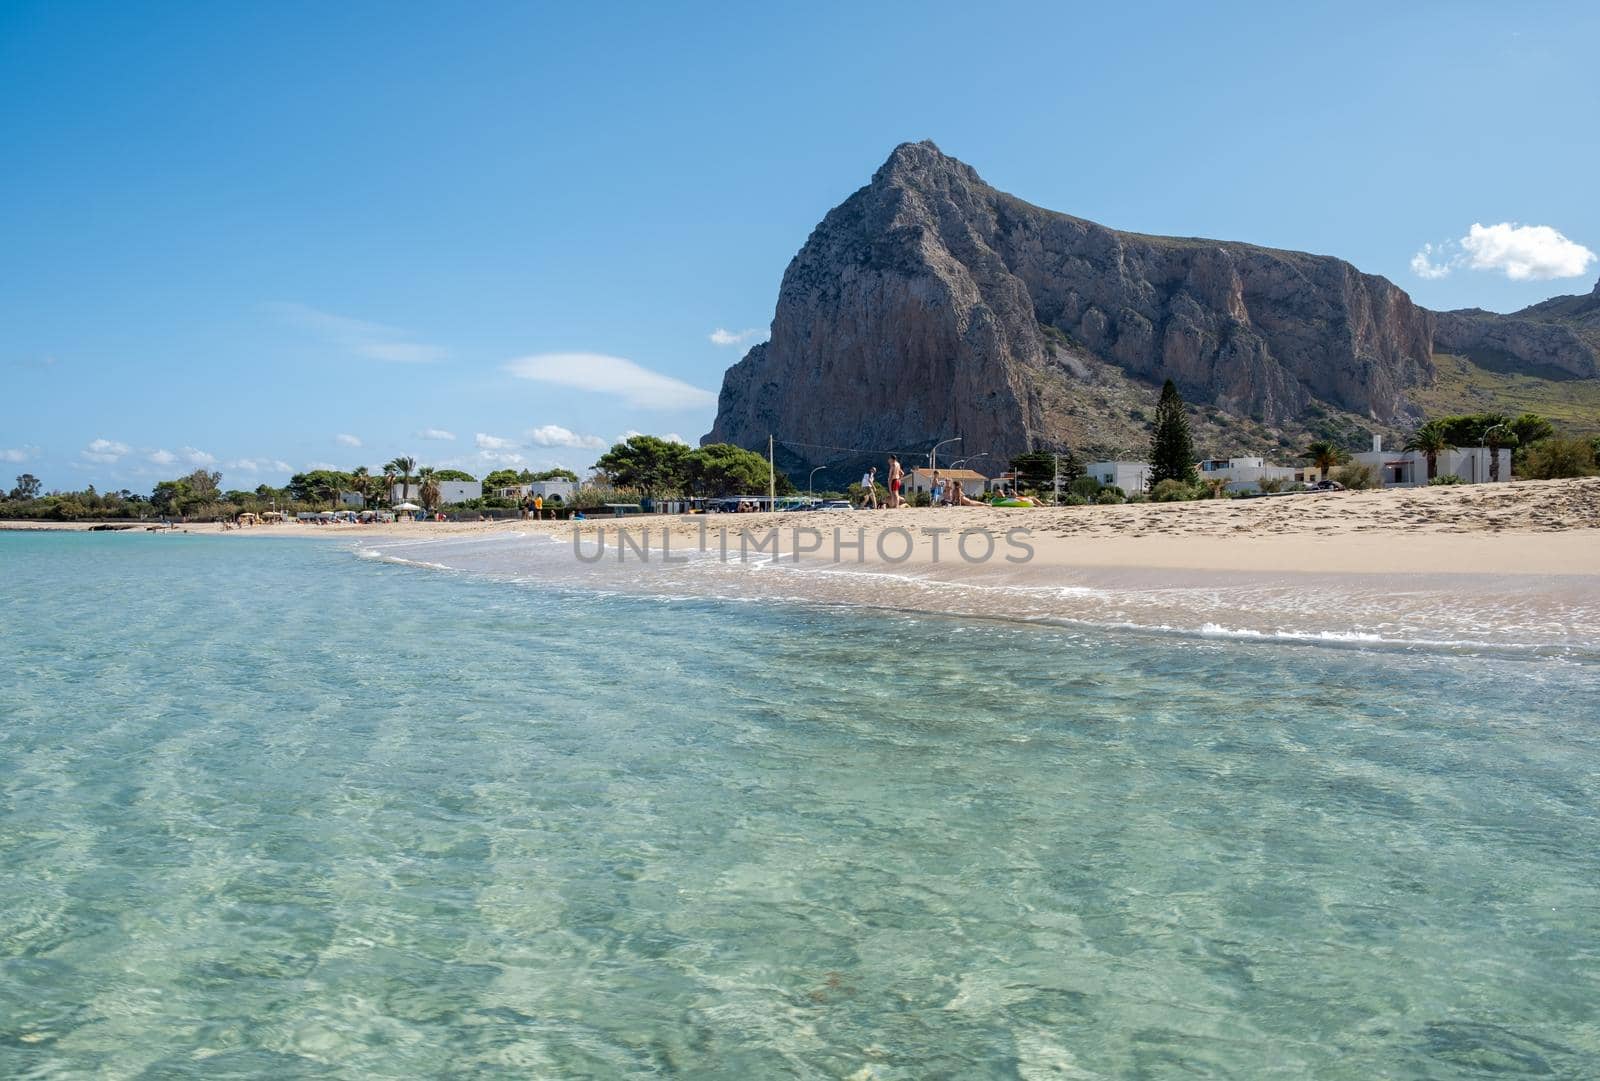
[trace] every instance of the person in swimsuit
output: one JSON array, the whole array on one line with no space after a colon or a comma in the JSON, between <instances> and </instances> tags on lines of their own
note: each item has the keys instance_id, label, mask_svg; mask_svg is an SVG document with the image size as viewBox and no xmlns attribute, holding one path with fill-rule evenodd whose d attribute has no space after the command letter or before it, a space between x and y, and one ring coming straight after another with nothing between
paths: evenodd
<instances>
[{"instance_id":1,"label":"person in swimsuit","mask_svg":"<svg viewBox=\"0 0 1600 1081\"><path fill-rule=\"evenodd\" d=\"M903 500L900 494L903 484L904 472L897 458L891 455L888 460L888 470L889 506L894 509L903 505Z\"/></svg>"}]
</instances>

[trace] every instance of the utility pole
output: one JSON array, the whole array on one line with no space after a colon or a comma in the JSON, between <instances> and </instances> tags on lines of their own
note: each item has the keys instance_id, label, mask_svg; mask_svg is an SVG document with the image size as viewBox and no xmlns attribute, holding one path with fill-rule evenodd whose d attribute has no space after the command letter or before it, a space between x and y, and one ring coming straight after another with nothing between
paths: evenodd
<instances>
[{"instance_id":1,"label":"utility pole","mask_svg":"<svg viewBox=\"0 0 1600 1081\"><path fill-rule=\"evenodd\" d=\"M769 511L775 511L775 475L774 452L774 437L769 432Z\"/></svg>"}]
</instances>

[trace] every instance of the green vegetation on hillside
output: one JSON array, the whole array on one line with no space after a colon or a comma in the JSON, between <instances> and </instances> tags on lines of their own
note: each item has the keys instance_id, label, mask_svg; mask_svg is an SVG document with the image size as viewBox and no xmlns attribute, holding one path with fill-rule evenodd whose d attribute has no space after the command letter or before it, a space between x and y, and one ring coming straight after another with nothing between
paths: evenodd
<instances>
[{"instance_id":1,"label":"green vegetation on hillside","mask_svg":"<svg viewBox=\"0 0 1600 1081\"><path fill-rule=\"evenodd\" d=\"M1486 368L1464 357L1438 353L1433 357L1438 375L1435 386L1411 391L1408 398L1429 416L1485 412L1496 412L1512 414L1535 413L1546 417L1562 429L1575 434L1600 434L1600 380L1567 378L1560 380Z\"/></svg>"}]
</instances>

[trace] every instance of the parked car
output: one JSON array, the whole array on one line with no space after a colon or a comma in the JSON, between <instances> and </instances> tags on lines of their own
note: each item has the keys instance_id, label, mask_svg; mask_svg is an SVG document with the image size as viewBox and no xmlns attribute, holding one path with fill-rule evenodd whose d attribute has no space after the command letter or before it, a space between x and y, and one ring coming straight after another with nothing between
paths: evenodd
<instances>
[{"instance_id":1,"label":"parked car","mask_svg":"<svg viewBox=\"0 0 1600 1081\"><path fill-rule=\"evenodd\" d=\"M1314 491L1341 491L1345 490L1345 486L1339 482L1330 480L1321 480L1309 486L1309 490Z\"/></svg>"},{"instance_id":2,"label":"parked car","mask_svg":"<svg viewBox=\"0 0 1600 1081\"><path fill-rule=\"evenodd\" d=\"M848 501L844 500L826 500L820 501L816 509L826 511L849 511L854 509L853 505Z\"/></svg>"}]
</instances>

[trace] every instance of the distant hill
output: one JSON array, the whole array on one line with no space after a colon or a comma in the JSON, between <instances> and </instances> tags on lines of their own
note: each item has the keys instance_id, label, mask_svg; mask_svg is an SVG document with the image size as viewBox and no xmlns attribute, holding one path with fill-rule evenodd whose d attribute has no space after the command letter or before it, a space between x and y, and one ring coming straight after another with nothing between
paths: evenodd
<instances>
[{"instance_id":1,"label":"distant hill","mask_svg":"<svg viewBox=\"0 0 1600 1081\"><path fill-rule=\"evenodd\" d=\"M1335 258L1222 241L1137 235L1034 206L986 185L972 168L925 142L898 146L870 182L823 218L784 274L769 340L752 348L725 376L711 440L763 448L770 432L780 441L786 470L831 465L839 477L891 449L918 454L940 439L963 436L955 456L987 453L994 462L1033 448L1069 448L1085 456L1142 454L1159 381L1172 377L1195 409L1196 444L1203 453L1285 453L1319 437L1363 446L1371 430L1398 437L1439 401L1544 400L1595 382L1600 370L1600 294L1557 298L1506 317L1479 311L1430 313L1392 283Z\"/></svg>"}]
</instances>

